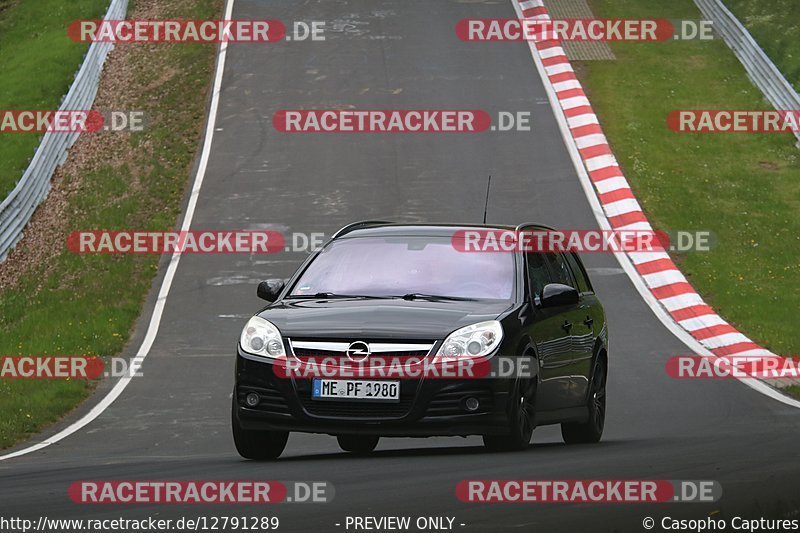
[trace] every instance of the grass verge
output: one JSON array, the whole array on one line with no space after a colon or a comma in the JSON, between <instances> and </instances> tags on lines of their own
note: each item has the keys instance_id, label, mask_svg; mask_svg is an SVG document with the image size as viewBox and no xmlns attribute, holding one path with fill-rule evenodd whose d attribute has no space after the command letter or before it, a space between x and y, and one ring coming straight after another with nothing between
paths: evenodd
<instances>
[{"instance_id":1,"label":"grass verge","mask_svg":"<svg viewBox=\"0 0 800 533\"><path fill-rule=\"evenodd\" d=\"M0 289L0 355L117 354L125 346L156 271L158 258L147 256L77 256L65 250L66 234L76 229L141 229L164 230L174 227L203 127L216 50L212 44L133 44L118 46L109 58L95 105L103 109L144 110L148 117L148 130L136 134L104 133L82 135L70 153L70 159L58 172L50 195L34 218L30 232L0 269L13 270L11 283ZM88 395L95 384L86 381L0 380L0 448L8 447L62 417ZM223 0L138 0L129 16L145 19L168 18L202 19L220 17Z\"/></svg>"},{"instance_id":2,"label":"grass verge","mask_svg":"<svg viewBox=\"0 0 800 533\"><path fill-rule=\"evenodd\" d=\"M675 109L770 109L760 93L750 82L742 66L722 41L673 42L656 43L611 43L618 60L613 62L585 62L579 65L581 78L624 172L651 222L659 229L684 230L710 230L719 242L710 253L689 253L673 257L704 299L736 327L771 350L784 355L800 354L800 337L793 316L800 297L800 219L796 216L800 203L800 153L791 134L701 134L673 133L666 125L666 114ZM657 2L651 0L595 0L591 3L597 18L644 18L697 19L701 17L692 0ZM795 25L800 18L798 11L787 11L781 15Z\"/></svg>"},{"instance_id":3,"label":"grass verge","mask_svg":"<svg viewBox=\"0 0 800 533\"><path fill-rule=\"evenodd\" d=\"M800 91L800 16L796 0L723 0L726 5L746 27L765 52L773 61L796 90Z\"/></svg>"},{"instance_id":4,"label":"grass verge","mask_svg":"<svg viewBox=\"0 0 800 533\"><path fill-rule=\"evenodd\" d=\"M0 109L56 109L60 104L62 96L66 94L88 48L88 44L74 42L67 37L66 27L75 19L101 19L108 6L109 0L0 0L0 105ZM39 134L5 133L0 135L0 201L12 190L26 168L40 140Z\"/></svg>"}]
</instances>

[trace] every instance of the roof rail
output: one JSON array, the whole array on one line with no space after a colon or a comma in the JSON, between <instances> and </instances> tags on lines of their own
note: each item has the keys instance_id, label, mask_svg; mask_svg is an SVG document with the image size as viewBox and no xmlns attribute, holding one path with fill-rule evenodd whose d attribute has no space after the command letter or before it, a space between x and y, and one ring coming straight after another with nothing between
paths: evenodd
<instances>
[{"instance_id":1,"label":"roof rail","mask_svg":"<svg viewBox=\"0 0 800 533\"><path fill-rule=\"evenodd\" d=\"M362 221L358 221L347 225L343 227L333 234L331 240L335 239L360 227L378 226L381 225L391 224L394 223L389 221L369 220Z\"/></svg>"}]
</instances>

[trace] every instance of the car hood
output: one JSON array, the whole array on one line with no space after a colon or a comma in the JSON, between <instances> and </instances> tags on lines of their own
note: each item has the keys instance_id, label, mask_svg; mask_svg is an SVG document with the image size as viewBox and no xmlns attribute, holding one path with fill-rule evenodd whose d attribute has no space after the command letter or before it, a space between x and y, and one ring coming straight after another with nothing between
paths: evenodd
<instances>
[{"instance_id":1,"label":"car hood","mask_svg":"<svg viewBox=\"0 0 800 533\"><path fill-rule=\"evenodd\" d=\"M443 338L455 329L478 322L495 319L514 307L511 301L450 301L442 302L394 300L349 300L283 300L261 311L258 315L276 325L284 337L355 339L398 339L433 340Z\"/></svg>"}]
</instances>

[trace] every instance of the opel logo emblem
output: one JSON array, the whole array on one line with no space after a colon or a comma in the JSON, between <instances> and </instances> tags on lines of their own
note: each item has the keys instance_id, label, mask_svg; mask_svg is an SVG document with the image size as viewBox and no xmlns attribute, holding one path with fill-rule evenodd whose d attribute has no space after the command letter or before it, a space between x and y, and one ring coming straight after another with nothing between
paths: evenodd
<instances>
[{"instance_id":1,"label":"opel logo emblem","mask_svg":"<svg viewBox=\"0 0 800 533\"><path fill-rule=\"evenodd\" d=\"M351 343L347 349L346 354L349 360L357 363L361 362L365 360L370 356L371 352L369 345L365 342L361 341L357 341L352 343Z\"/></svg>"}]
</instances>

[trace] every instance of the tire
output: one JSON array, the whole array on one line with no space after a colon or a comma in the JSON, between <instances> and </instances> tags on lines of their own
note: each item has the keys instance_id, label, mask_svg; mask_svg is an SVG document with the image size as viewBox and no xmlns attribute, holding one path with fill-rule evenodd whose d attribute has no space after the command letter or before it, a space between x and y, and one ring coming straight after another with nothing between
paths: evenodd
<instances>
[{"instance_id":1,"label":"tire","mask_svg":"<svg viewBox=\"0 0 800 533\"><path fill-rule=\"evenodd\" d=\"M235 395L232 407L232 429L234 442L238 452L243 458L255 460L273 460L278 458L284 450L287 443L289 431L265 431L249 430L242 428L236 414Z\"/></svg>"},{"instance_id":2,"label":"tire","mask_svg":"<svg viewBox=\"0 0 800 533\"><path fill-rule=\"evenodd\" d=\"M536 379L528 380L518 380L512 395L512 401L509 411L509 433L502 435L483 435L483 442L486 449L493 452L521 451L528 449L534 428L534 422L536 387Z\"/></svg>"},{"instance_id":3,"label":"tire","mask_svg":"<svg viewBox=\"0 0 800 533\"><path fill-rule=\"evenodd\" d=\"M358 455L365 455L371 453L376 447L379 441L379 436L363 435L337 435L337 442L342 450Z\"/></svg>"},{"instance_id":4,"label":"tire","mask_svg":"<svg viewBox=\"0 0 800 533\"><path fill-rule=\"evenodd\" d=\"M584 423L567 423L561 425L562 439L568 444L577 444L596 443L600 441L602 437L606 412L606 399L607 365L606 358L599 354L595 362L587 402L587 407L589 411L589 419Z\"/></svg>"}]
</instances>

